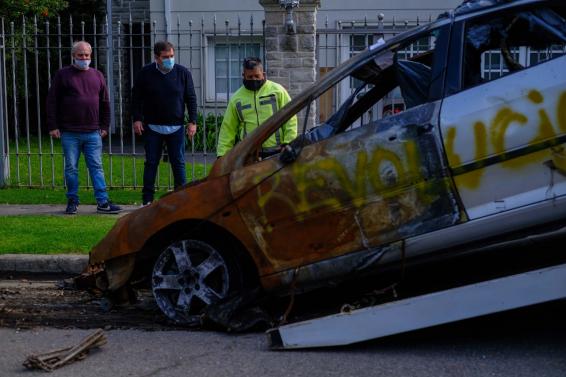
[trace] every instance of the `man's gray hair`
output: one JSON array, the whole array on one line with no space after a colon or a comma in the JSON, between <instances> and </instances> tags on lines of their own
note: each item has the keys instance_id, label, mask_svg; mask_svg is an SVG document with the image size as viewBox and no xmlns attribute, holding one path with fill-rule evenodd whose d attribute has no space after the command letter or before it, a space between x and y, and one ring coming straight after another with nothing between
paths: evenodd
<instances>
[{"instance_id":1,"label":"man's gray hair","mask_svg":"<svg viewBox=\"0 0 566 377\"><path fill-rule=\"evenodd\" d=\"M90 44L88 42L84 41L80 40L82 41L77 41L73 43L71 53L73 55L78 51L81 44L86 44L88 47L91 53L92 53L92 48Z\"/></svg>"}]
</instances>

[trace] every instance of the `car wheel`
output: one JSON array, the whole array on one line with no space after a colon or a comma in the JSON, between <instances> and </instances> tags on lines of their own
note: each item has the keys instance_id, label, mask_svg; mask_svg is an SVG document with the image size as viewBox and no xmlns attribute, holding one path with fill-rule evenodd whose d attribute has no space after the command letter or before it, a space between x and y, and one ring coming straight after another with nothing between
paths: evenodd
<instances>
[{"instance_id":1,"label":"car wheel","mask_svg":"<svg viewBox=\"0 0 566 377\"><path fill-rule=\"evenodd\" d=\"M199 321L199 315L205 307L227 297L229 293L239 289L241 285L241 276L237 265L208 243L198 240L180 240L169 245L158 257L153 269L151 281L153 294L159 307L166 316L177 323L189 324Z\"/></svg>"}]
</instances>

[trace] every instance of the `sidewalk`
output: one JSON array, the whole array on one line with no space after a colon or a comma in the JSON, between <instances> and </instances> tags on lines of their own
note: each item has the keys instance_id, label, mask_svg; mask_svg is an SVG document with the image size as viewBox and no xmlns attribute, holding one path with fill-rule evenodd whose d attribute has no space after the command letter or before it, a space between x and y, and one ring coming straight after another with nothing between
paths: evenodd
<instances>
[{"instance_id":1,"label":"sidewalk","mask_svg":"<svg viewBox=\"0 0 566 377\"><path fill-rule=\"evenodd\" d=\"M13 205L5 204L0 204L0 216L19 215L64 215L65 204L47 204L33 205L17 204ZM96 205L83 205L79 205L77 215L93 214L97 214L96 209ZM122 216L139 208L139 205L120 205L124 210L116 216Z\"/></svg>"},{"instance_id":2,"label":"sidewalk","mask_svg":"<svg viewBox=\"0 0 566 377\"><path fill-rule=\"evenodd\" d=\"M75 255L71 254L51 255L19 254L5 254L0 256L0 277L18 274L47 274L70 275L80 274L88 262L88 255ZM0 204L0 216L21 215L57 215L70 217L84 215L96 215L96 205L79 205L78 211L77 215L64 215L65 204L35 205L22 205L24 204L12 205ZM121 205L123 211L117 215L103 215L106 216L123 216L141 207L138 205Z\"/></svg>"}]
</instances>

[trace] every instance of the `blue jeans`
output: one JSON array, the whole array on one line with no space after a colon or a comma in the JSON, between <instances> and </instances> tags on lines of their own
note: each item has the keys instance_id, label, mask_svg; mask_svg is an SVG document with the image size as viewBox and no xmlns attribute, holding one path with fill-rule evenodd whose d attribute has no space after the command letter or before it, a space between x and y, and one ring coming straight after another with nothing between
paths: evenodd
<instances>
[{"instance_id":1,"label":"blue jeans","mask_svg":"<svg viewBox=\"0 0 566 377\"><path fill-rule=\"evenodd\" d=\"M65 176L67 188L67 199L78 201L78 188L79 184L78 173L78 163L81 152L83 153L86 163L94 188L94 193L97 203L101 204L108 201L108 197L102 163L102 139L99 131L87 132L75 132L63 131L61 135L61 140L65 162Z\"/></svg>"},{"instance_id":2,"label":"blue jeans","mask_svg":"<svg viewBox=\"0 0 566 377\"><path fill-rule=\"evenodd\" d=\"M184 127L173 133L167 135L158 133L144 126L145 144L145 157L142 196L143 202L152 201L154 198L157 170L162 154L163 141L166 143L168 156L171 166L174 178L174 187L178 188L186 183L186 179L184 155Z\"/></svg>"}]
</instances>

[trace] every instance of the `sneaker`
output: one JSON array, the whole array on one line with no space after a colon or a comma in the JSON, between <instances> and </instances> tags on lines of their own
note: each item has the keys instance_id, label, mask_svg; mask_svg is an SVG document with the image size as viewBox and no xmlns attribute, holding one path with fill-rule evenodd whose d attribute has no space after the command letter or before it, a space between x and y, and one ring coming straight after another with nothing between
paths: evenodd
<instances>
[{"instance_id":1,"label":"sneaker","mask_svg":"<svg viewBox=\"0 0 566 377\"><path fill-rule=\"evenodd\" d=\"M153 195L144 194L142 197L142 207L149 205L153 202L154 198Z\"/></svg>"},{"instance_id":2,"label":"sneaker","mask_svg":"<svg viewBox=\"0 0 566 377\"><path fill-rule=\"evenodd\" d=\"M104 203L102 203L97 205L97 212L100 213L115 214L119 213L122 209L120 206L114 205L112 202L108 201Z\"/></svg>"},{"instance_id":3,"label":"sneaker","mask_svg":"<svg viewBox=\"0 0 566 377\"><path fill-rule=\"evenodd\" d=\"M65 212L65 214L72 215L77 213L78 203L77 201L70 199L69 198L68 203Z\"/></svg>"}]
</instances>

